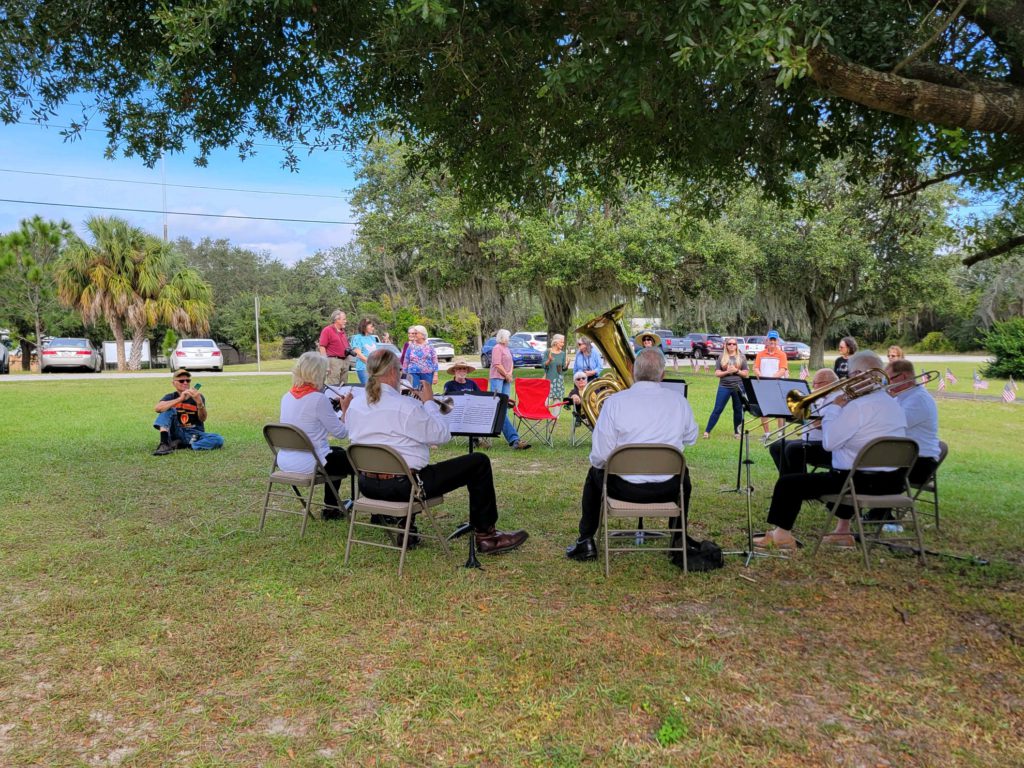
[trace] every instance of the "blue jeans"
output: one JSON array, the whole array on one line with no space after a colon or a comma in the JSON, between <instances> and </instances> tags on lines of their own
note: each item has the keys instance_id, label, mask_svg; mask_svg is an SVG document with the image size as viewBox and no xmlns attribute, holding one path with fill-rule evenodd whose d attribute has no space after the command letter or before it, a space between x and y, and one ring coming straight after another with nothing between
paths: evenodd
<instances>
[{"instance_id":1,"label":"blue jeans","mask_svg":"<svg viewBox=\"0 0 1024 768\"><path fill-rule=\"evenodd\" d=\"M368 375L366 369L357 369L356 372L359 382L365 386L368 379Z\"/></svg>"},{"instance_id":2,"label":"blue jeans","mask_svg":"<svg viewBox=\"0 0 1024 768\"><path fill-rule=\"evenodd\" d=\"M509 445L513 445L520 440L520 437L508 416L507 411L502 431L502 435ZM500 394L510 395L511 390L511 383L501 378L490 378L489 383L490 391Z\"/></svg>"},{"instance_id":3,"label":"blue jeans","mask_svg":"<svg viewBox=\"0 0 1024 768\"><path fill-rule=\"evenodd\" d=\"M412 385L413 389L418 390L420 389L421 382L425 382L432 387L433 383L434 373L416 373L414 372L409 374L409 378Z\"/></svg>"},{"instance_id":4,"label":"blue jeans","mask_svg":"<svg viewBox=\"0 0 1024 768\"><path fill-rule=\"evenodd\" d=\"M728 401L732 398L733 414L734 432L738 431L742 421L742 417L743 409L739 391L720 386L717 391L715 404L705 429L705 433L710 433L716 424Z\"/></svg>"},{"instance_id":5,"label":"blue jeans","mask_svg":"<svg viewBox=\"0 0 1024 768\"><path fill-rule=\"evenodd\" d=\"M224 439L220 435L193 428L186 428L181 425L177 417L177 410L172 408L157 415L154 424L155 428L162 431L168 431L172 440L178 440L189 446L193 450L212 450L224 446Z\"/></svg>"}]
</instances>

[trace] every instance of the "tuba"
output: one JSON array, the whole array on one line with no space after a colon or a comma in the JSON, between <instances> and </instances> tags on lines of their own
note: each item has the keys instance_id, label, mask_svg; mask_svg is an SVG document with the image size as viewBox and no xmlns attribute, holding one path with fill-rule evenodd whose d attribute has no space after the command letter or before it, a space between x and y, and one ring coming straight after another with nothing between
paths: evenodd
<instances>
[{"instance_id":1,"label":"tuba","mask_svg":"<svg viewBox=\"0 0 1024 768\"><path fill-rule=\"evenodd\" d=\"M604 373L598 378L588 384L583 393L581 407L591 427L595 425L604 400L615 393L629 388L633 382L633 364L635 357L633 347L621 324L625 304L621 304L594 318L577 328L576 332L589 338L597 347L612 370Z\"/></svg>"}]
</instances>

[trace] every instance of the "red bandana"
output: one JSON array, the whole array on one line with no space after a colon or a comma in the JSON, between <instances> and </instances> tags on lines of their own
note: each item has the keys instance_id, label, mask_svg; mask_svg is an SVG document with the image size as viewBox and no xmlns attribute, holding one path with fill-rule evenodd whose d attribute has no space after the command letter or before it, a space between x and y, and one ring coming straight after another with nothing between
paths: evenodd
<instances>
[{"instance_id":1,"label":"red bandana","mask_svg":"<svg viewBox=\"0 0 1024 768\"><path fill-rule=\"evenodd\" d=\"M317 388L310 384L305 384L298 386L293 386L290 390L291 393L297 400L309 394L319 391Z\"/></svg>"}]
</instances>

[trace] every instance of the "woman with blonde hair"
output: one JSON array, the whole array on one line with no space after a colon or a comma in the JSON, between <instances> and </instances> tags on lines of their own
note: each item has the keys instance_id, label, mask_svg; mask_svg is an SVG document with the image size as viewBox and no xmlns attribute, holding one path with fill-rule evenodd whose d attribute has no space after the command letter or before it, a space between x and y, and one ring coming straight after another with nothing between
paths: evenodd
<instances>
[{"instance_id":1,"label":"woman with blonde hair","mask_svg":"<svg viewBox=\"0 0 1024 768\"><path fill-rule=\"evenodd\" d=\"M734 437L738 439L740 435L739 427L742 423L743 410L740 389L743 379L749 376L745 354L739 351L738 340L732 336L725 339L724 349L716 364L715 373L719 380L715 404L703 434L703 439L708 439L728 401L732 400L734 429Z\"/></svg>"},{"instance_id":2,"label":"woman with blonde hair","mask_svg":"<svg viewBox=\"0 0 1024 768\"><path fill-rule=\"evenodd\" d=\"M889 347L887 356L890 363L896 360L901 360L905 359L905 355L901 347L897 345L893 345Z\"/></svg>"},{"instance_id":3,"label":"woman with blonde hair","mask_svg":"<svg viewBox=\"0 0 1024 768\"><path fill-rule=\"evenodd\" d=\"M328 359L317 352L310 351L303 354L294 365L292 373L292 388L282 396L279 422L297 427L309 437L318 456L329 474L342 477L352 475L352 468L342 447L330 447L328 439L330 435L341 440L349 435L343 418L353 397L350 393L339 399L340 417L323 391L328 369ZM278 455L278 465L284 472L312 473L316 463L308 453L282 449ZM336 490L332 483L325 483L323 520L340 519L342 515Z\"/></svg>"}]
</instances>

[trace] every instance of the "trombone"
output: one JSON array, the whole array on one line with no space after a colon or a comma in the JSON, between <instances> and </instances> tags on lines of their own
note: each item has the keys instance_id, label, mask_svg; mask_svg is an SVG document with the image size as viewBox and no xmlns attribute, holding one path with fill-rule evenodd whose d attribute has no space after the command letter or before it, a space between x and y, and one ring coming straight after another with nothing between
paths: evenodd
<instances>
[{"instance_id":1,"label":"trombone","mask_svg":"<svg viewBox=\"0 0 1024 768\"><path fill-rule=\"evenodd\" d=\"M454 407L454 401L451 396L436 395L432 398L437 404L442 415L446 415L452 411ZM400 394L418 399L417 391L408 379L401 379L399 383Z\"/></svg>"},{"instance_id":2,"label":"trombone","mask_svg":"<svg viewBox=\"0 0 1024 768\"><path fill-rule=\"evenodd\" d=\"M881 390L887 392L894 389L907 389L913 386L927 385L939 377L939 372L934 370L922 372L910 380L891 382L881 368L872 368L858 374L813 391L805 395L797 389L790 390L786 395L787 407L792 415L793 421L769 433L765 444L770 445L783 440L801 438L818 426L819 414L815 413L834 399L832 395L845 397L847 402Z\"/></svg>"}]
</instances>

